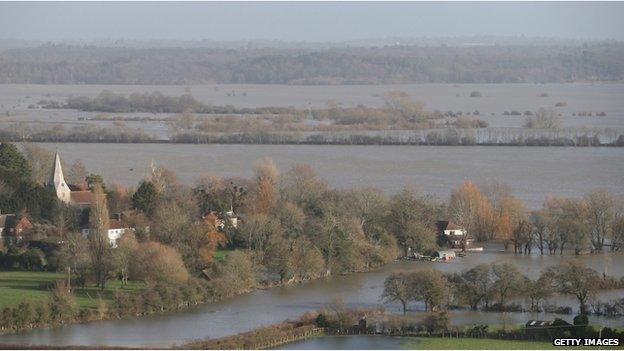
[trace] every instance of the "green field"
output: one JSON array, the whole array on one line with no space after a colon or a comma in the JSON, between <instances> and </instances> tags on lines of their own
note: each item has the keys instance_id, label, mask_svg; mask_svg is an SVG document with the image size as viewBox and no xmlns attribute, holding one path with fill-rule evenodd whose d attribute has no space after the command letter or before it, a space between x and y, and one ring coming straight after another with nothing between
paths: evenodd
<instances>
[{"instance_id":1,"label":"green field","mask_svg":"<svg viewBox=\"0 0 624 351\"><path fill-rule=\"evenodd\" d=\"M15 306L24 300L37 301L46 301L50 293L50 285L57 281L65 278L65 274L50 272L5 271L0 271L0 309L9 306ZM142 288L142 284L137 282L129 282L127 286L122 286L120 280L112 280L107 283L106 289L103 291L96 287L88 284L84 290L77 288L73 290L77 303L80 308L93 308L97 307L100 295L104 301L111 301L115 290L120 289L124 291L137 291Z\"/></svg>"},{"instance_id":2,"label":"green field","mask_svg":"<svg viewBox=\"0 0 624 351\"><path fill-rule=\"evenodd\" d=\"M230 252L235 251L231 249L216 249L215 251L214 258L216 261L220 261L224 259L225 259Z\"/></svg>"},{"instance_id":3,"label":"green field","mask_svg":"<svg viewBox=\"0 0 624 351\"><path fill-rule=\"evenodd\" d=\"M404 344L404 349L410 349L433 350L437 349L472 350L515 350L558 349L562 349L562 347L554 347L551 342L543 342L506 340L467 338L435 338L418 338L414 341ZM574 349L595 349L598 347L574 347ZM602 349L617 349L617 347L602 347Z\"/></svg>"}]
</instances>

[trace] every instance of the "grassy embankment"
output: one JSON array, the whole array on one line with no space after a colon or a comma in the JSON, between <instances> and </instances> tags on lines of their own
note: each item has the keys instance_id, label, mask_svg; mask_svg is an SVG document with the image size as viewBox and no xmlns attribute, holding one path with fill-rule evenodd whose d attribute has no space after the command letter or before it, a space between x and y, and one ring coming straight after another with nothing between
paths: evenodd
<instances>
[{"instance_id":1,"label":"grassy embankment","mask_svg":"<svg viewBox=\"0 0 624 351\"><path fill-rule=\"evenodd\" d=\"M51 286L57 281L66 279L66 275L61 273L49 272L9 271L2 271L0 274L0 309L8 306L12 307L16 306L22 301L27 300L35 302L40 301L46 301L50 295ZM112 280L108 282L104 291L92 285L87 285L84 290L79 288L73 289L73 293L77 304L79 308L97 308L100 295L105 302L111 302L114 296L114 292L118 289L125 291L137 291L142 289L142 283L136 282L129 282L127 286L122 286L121 281L117 280Z\"/></svg>"},{"instance_id":2,"label":"grassy embankment","mask_svg":"<svg viewBox=\"0 0 624 351\"><path fill-rule=\"evenodd\" d=\"M404 349L412 349L433 350L437 349L472 350L516 350L557 349L563 348L553 346L551 342L514 340L485 339L473 338L435 338L418 338L414 341L410 341L404 344ZM573 347L576 349L597 349L597 347ZM617 347L603 347L600 349L620 349Z\"/></svg>"}]
</instances>

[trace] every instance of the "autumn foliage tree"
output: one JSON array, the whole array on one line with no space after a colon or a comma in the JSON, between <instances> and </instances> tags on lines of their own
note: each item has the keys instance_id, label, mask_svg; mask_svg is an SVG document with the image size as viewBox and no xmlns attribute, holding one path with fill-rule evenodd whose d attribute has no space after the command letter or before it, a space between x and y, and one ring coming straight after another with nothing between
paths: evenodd
<instances>
[{"instance_id":1,"label":"autumn foliage tree","mask_svg":"<svg viewBox=\"0 0 624 351\"><path fill-rule=\"evenodd\" d=\"M449 214L453 221L466 229L469 234L474 236L477 240L482 241L490 239L493 231L494 215L492 207L488 200L474 183L466 181L459 188L452 191L449 207Z\"/></svg>"},{"instance_id":2,"label":"autumn foliage tree","mask_svg":"<svg viewBox=\"0 0 624 351\"><path fill-rule=\"evenodd\" d=\"M272 160L267 158L267 159L262 160L256 165L255 170L256 182L253 203L256 212L261 213L268 213L274 209L277 201L277 186L279 179L279 172L276 166Z\"/></svg>"}]
</instances>

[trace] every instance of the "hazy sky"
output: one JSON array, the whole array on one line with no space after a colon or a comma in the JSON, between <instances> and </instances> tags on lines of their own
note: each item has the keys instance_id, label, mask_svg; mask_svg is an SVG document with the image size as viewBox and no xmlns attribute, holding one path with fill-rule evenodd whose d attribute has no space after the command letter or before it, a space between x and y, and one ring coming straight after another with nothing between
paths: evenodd
<instances>
[{"instance_id":1,"label":"hazy sky","mask_svg":"<svg viewBox=\"0 0 624 351\"><path fill-rule=\"evenodd\" d=\"M1 2L0 7L0 38L37 39L43 40L120 38L135 39L210 39L217 40L274 39L289 41L338 41L364 38L483 35L514 36L518 35L594 39L613 39L624 40L624 3L586 2L515 2L511 3L427 2L406 3L350 2L307 2L303 3L287 2L176 2L130 2L126 3L96 2L21 2Z\"/></svg>"}]
</instances>

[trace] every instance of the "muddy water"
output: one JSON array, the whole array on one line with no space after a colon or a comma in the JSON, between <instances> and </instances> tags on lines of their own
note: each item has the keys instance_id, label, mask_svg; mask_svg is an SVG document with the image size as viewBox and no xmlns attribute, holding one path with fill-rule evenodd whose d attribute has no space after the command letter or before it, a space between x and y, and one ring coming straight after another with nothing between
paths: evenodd
<instances>
[{"instance_id":1,"label":"muddy water","mask_svg":"<svg viewBox=\"0 0 624 351\"><path fill-rule=\"evenodd\" d=\"M67 164L80 158L91 172L102 174L106 181L135 186L145 176L151 161L173 170L185 183L191 183L206 172L228 177L248 177L252 175L254 165L260 158L271 157L282 171L287 171L293 164L306 163L312 166L321 178L327 180L332 186L345 188L371 186L379 188L391 194L408 185L446 201L451 191L467 179L477 182L496 181L509 185L516 196L533 208L539 208L548 194L573 197L582 195L594 189L605 189L615 195L624 195L624 148L510 147L378 146L263 145L98 144L44 143L40 145L51 150L58 150Z\"/></svg>"},{"instance_id":2,"label":"muddy water","mask_svg":"<svg viewBox=\"0 0 624 351\"><path fill-rule=\"evenodd\" d=\"M536 277L543 268L556 263L577 260L601 272L606 270L610 275L624 276L624 254L572 256L517 256L509 253L485 252L471 255L451 263L410 262L403 261L390 264L375 272L336 277L291 286L258 291L217 303L207 304L191 310L139 319L99 322L60 328L35 330L12 335L0 335L0 343L63 345L79 345L169 346L200 338L230 335L296 317L308 311L321 308L340 298L350 307L374 307L383 305L387 310L398 313L400 307L395 304L383 304L380 300L384 279L395 270L413 271L432 267L445 271L459 271L483 262L515 262L527 276ZM543 313L494 313L463 311L452 311L451 316L452 325L462 325L480 323L507 325L523 324L530 319L553 319L555 315ZM591 317L592 323L613 326L624 326L624 319ZM557 297L553 304L576 306L574 300L568 297L563 298ZM414 317L424 316L423 306L415 304L409 307ZM622 296L624 291L609 291L600 298L608 300ZM571 320L571 315L563 317Z\"/></svg>"}]
</instances>

